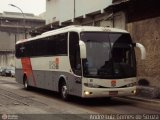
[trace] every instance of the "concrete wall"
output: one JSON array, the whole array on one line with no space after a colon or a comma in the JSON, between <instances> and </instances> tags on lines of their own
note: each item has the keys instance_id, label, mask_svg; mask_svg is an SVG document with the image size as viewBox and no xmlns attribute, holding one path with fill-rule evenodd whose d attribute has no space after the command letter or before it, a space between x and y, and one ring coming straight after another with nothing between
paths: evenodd
<instances>
[{"instance_id":1,"label":"concrete wall","mask_svg":"<svg viewBox=\"0 0 160 120\"><path fill-rule=\"evenodd\" d=\"M64 21L71 20L72 19L73 21L74 15L74 2L73 1L75 0L60 0L59 5L59 12L60 10L59 15L59 19L60 23Z\"/></svg>"},{"instance_id":2,"label":"concrete wall","mask_svg":"<svg viewBox=\"0 0 160 120\"><path fill-rule=\"evenodd\" d=\"M24 34L22 34L18 33L20 34L7 32L0 31L0 51L6 51L4 50L10 51L14 51L15 49L15 42L24 38ZM29 38L29 35L28 36Z\"/></svg>"},{"instance_id":3,"label":"concrete wall","mask_svg":"<svg viewBox=\"0 0 160 120\"><path fill-rule=\"evenodd\" d=\"M113 21L114 23L113 24L114 26L112 27L122 29L126 29L126 17L124 12L120 11L116 13L115 13L113 18L114 20Z\"/></svg>"},{"instance_id":4,"label":"concrete wall","mask_svg":"<svg viewBox=\"0 0 160 120\"><path fill-rule=\"evenodd\" d=\"M94 12L100 10L103 12L103 9L112 4L112 0L81 0L75 0L75 15L74 12L74 0L46 0L46 24L52 23L52 22L56 21L60 21L60 23L69 20L73 20L74 16L76 17L83 16L85 17L86 14Z\"/></svg>"},{"instance_id":5,"label":"concrete wall","mask_svg":"<svg viewBox=\"0 0 160 120\"><path fill-rule=\"evenodd\" d=\"M6 54L6 52L4 53L0 52L0 66L6 67L7 66L15 66L15 58L14 53L10 53Z\"/></svg>"},{"instance_id":6,"label":"concrete wall","mask_svg":"<svg viewBox=\"0 0 160 120\"><path fill-rule=\"evenodd\" d=\"M0 14L0 66L13 66L15 65L14 61L15 45L16 41L20 40L25 38L24 29L24 22L21 13L11 12L5 12ZM25 27L27 31L28 32L36 27L38 27L44 25L45 21L38 17L39 16L35 16L32 14L26 14L25 12ZM30 37L29 33L28 35L27 33L27 38Z\"/></svg>"},{"instance_id":7,"label":"concrete wall","mask_svg":"<svg viewBox=\"0 0 160 120\"><path fill-rule=\"evenodd\" d=\"M46 0L46 13L45 11L46 24L51 23L55 21L59 20L59 0Z\"/></svg>"},{"instance_id":8,"label":"concrete wall","mask_svg":"<svg viewBox=\"0 0 160 120\"><path fill-rule=\"evenodd\" d=\"M4 32L0 32L0 51L3 50L14 50L15 42L15 35L10 33Z\"/></svg>"},{"instance_id":9,"label":"concrete wall","mask_svg":"<svg viewBox=\"0 0 160 120\"><path fill-rule=\"evenodd\" d=\"M127 26L128 31L130 32L135 42L139 42L143 44L145 47L147 51L147 56L146 60L143 61L139 60L140 56L140 54L139 50L136 50L137 56L138 54L137 58L138 64L137 62L138 71L138 75L140 78L144 78L150 82L150 86L154 86L159 87L160 85L160 45L160 24L160 17L155 17L157 18L152 18L138 21L136 22L128 23Z\"/></svg>"},{"instance_id":10,"label":"concrete wall","mask_svg":"<svg viewBox=\"0 0 160 120\"><path fill-rule=\"evenodd\" d=\"M76 2L75 1L76 5L75 3L76 11L76 17L78 17L86 14L91 13L95 11L102 10L103 13L103 9L112 4L112 0L93 0L95 1L91 0L75 0Z\"/></svg>"},{"instance_id":11,"label":"concrete wall","mask_svg":"<svg viewBox=\"0 0 160 120\"><path fill-rule=\"evenodd\" d=\"M17 34L8 32L4 32L0 31L0 66L13 66L15 65L14 58L15 60L14 56L15 46L15 41L19 41L17 40L24 38L24 34Z\"/></svg>"}]
</instances>

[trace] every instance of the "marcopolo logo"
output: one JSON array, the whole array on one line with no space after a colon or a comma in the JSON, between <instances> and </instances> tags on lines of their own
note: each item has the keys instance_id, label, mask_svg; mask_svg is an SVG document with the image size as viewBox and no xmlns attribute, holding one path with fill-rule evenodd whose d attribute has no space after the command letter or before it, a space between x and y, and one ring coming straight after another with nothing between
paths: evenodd
<instances>
[{"instance_id":1,"label":"marcopolo logo","mask_svg":"<svg viewBox=\"0 0 160 120\"><path fill-rule=\"evenodd\" d=\"M116 86L116 80L112 80L111 82L111 86L114 87Z\"/></svg>"},{"instance_id":2,"label":"marcopolo logo","mask_svg":"<svg viewBox=\"0 0 160 120\"><path fill-rule=\"evenodd\" d=\"M53 61L49 61L49 69L59 69L59 58L55 58L55 60Z\"/></svg>"}]
</instances>

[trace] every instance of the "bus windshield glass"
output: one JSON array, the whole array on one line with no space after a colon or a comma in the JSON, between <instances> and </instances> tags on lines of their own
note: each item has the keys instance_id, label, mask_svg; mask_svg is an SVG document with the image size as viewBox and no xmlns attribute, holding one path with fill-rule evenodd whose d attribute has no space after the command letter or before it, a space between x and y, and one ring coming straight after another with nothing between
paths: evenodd
<instances>
[{"instance_id":1,"label":"bus windshield glass","mask_svg":"<svg viewBox=\"0 0 160 120\"><path fill-rule=\"evenodd\" d=\"M130 35L127 33L121 33L103 32L82 32L80 36L81 36L81 40L86 44L86 50L87 58L82 60L83 68L83 73L84 77L112 79L118 79L131 77L135 77L136 75L136 62L135 57L134 46L132 43L132 41Z\"/></svg>"}]
</instances>

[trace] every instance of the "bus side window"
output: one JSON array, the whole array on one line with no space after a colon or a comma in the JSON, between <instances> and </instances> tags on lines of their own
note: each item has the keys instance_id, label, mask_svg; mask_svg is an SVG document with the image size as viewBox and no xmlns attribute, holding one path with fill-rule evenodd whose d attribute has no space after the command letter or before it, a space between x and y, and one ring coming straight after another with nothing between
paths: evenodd
<instances>
[{"instance_id":1,"label":"bus side window","mask_svg":"<svg viewBox=\"0 0 160 120\"><path fill-rule=\"evenodd\" d=\"M77 75L81 75L81 63L80 54L79 41L79 37L78 33L74 32L70 32L69 39L69 52L70 64L73 72Z\"/></svg>"}]
</instances>

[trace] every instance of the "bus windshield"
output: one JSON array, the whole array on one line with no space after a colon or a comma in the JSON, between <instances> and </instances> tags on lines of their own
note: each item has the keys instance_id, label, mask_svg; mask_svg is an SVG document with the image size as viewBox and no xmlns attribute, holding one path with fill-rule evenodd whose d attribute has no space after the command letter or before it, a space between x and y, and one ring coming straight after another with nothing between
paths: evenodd
<instances>
[{"instance_id":1,"label":"bus windshield","mask_svg":"<svg viewBox=\"0 0 160 120\"><path fill-rule=\"evenodd\" d=\"M86 50L87 58L82 60L83 68L83 73L84 77L99 78L111 79L122 78L135 77L136 75L136 62L135 57L134 46L132 43L132 41L130 35L127 33L121 33L103 32L82 32L80 36L81 36L81 40L86 44Z\"/></svg>"}]
</instances>

